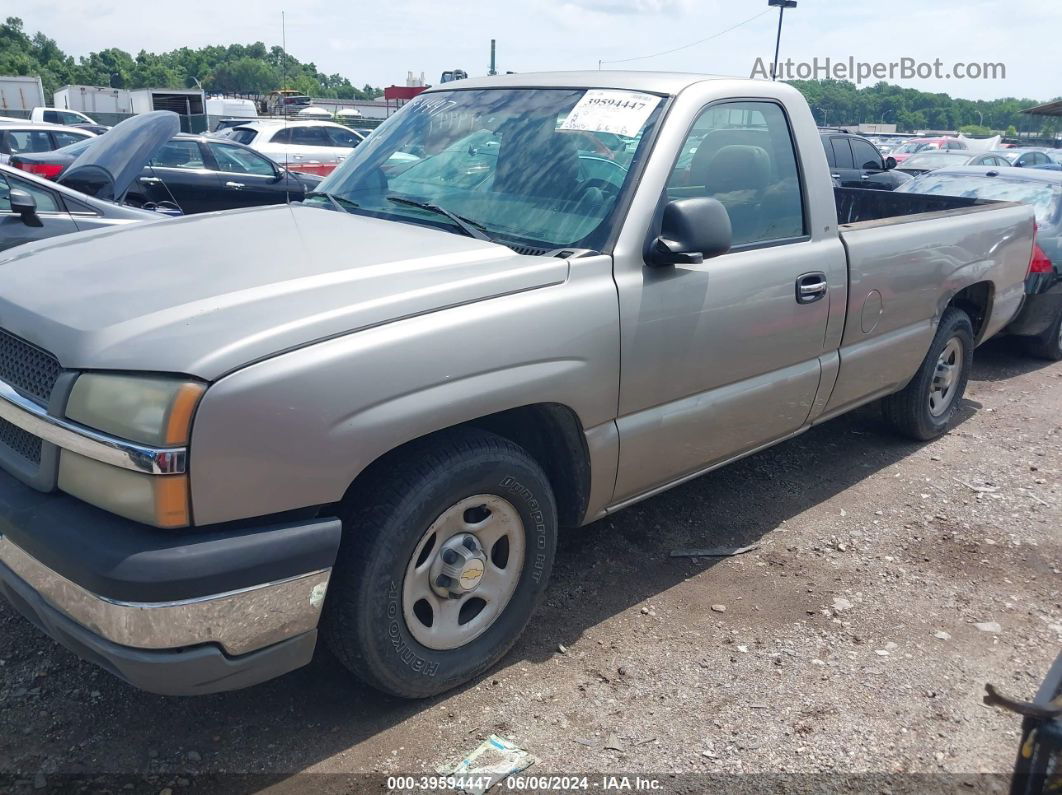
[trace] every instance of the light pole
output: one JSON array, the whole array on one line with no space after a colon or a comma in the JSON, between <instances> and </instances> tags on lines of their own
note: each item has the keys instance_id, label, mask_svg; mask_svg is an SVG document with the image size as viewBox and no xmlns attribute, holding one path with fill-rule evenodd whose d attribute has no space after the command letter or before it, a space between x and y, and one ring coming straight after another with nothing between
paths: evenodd
<instances>
[{"instance_id":1,"label":"light pole","mask_svg":"<svg viewBox=\"0 0 1062 795\"><path fill-rule=\"evenodd\" d=\"M893 112L893 109L887 109L881 114L880 123L882 125L884 125L884 121L885 117L888 113Z\"/></svg>"},{"instance_id":2,"label":"light pole","mask_svg":"<svg viewBox=\"0 0 1062 795\"><path fill-rule=\"evenodd\" d=\"M814 108L824 113L823 123L823 127L827 127L828 111L829 110L819 107Z\"/></svg>"},{"instance_id":3,"label":"light pole","mask_svg":"<svg viewBox=\"0 0 1062 795\"><path fill-rule=\"evenodd\" d=\"M979 117L979 126L983 126L983 113L979 111L974 111L978 113Z\"/></svg>"},{"instance_id":4,"label":"light pole","mask_svg":"<svg viewBox=\"0 0 1062 795\"><path fill-rule=\"evenodd\" d=\"M776 40L776 48L772 67L771 76L772 80L777 79L778 62L780 45L780 39L785 8L793 8L797 7L797 0L768 0L769 7L779 7L779 19Z\"/></svg>"}]
</instances>

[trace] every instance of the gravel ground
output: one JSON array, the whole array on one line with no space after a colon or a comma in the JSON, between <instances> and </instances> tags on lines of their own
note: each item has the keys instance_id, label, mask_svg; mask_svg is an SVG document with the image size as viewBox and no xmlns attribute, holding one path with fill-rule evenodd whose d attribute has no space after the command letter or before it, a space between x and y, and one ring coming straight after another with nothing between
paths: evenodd
<instances>
[{"instance_id":1,"label":"gravel ground","mask_svg":"<svg viewBox=\"0 0 1062 795\"><path fill-rule=\"evenodd\" d=\"M666 789L703 790L695 774L798 773L818 788L842 774L930 774L928 781L969 792L953 774L1002 774L965 783L1001 792L1015 753L1019 719L979 703L986 681L1022 699L1031 697L1062 643L1062 365L1025 359L1011 342L1002 339L980 349L958 427L927 446L899 440L884 427L875 408L867 408L581 530L565 533L547 599L514 651L488 677L448 696L417 704L386 698L354 683L326 652L305 669L251 690L194 699L163 698L136 691L54 645L5 606L0 606L0 773L14 791L87 788L117 791L303 789L347 792L380 785L357 774L430 773L470 751L491 732L510 739L540 759L527 773L625 772L657 775ZM669 558L674 548L754 545L754 551L724 559Z\"/></svg>"}]
</instances>

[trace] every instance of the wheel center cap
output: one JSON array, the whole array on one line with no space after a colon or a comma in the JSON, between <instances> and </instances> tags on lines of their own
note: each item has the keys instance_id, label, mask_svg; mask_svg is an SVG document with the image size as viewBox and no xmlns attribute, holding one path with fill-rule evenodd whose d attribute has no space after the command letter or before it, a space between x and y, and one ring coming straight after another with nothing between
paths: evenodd
<instances>
[{"instance_id":1,"label":"wheel center cap","mask_svg":"<svg viewBox=\"0 0 1062 795\"><path fill-rule=\"evenodd\" d=\"M463 589L467 591L475 587L481 580L483 575L484 569L483 563L477 559L473 559L466 564L462 570L459 579L460 584Z\"/></svg>"},{"instance_id":2,"label":"wheel center cap","mask_svg":"<svg viewBox=\"0 0 1062 795\"><path fill-rule=\"evenodd\" d=\"M431 586L439 596L450 598L459 598L475 590L481 584L485 571L486 556L483 549L473 534L459 534L447 540L440 548L430 569Z\"/></svg>"}]
</instances>

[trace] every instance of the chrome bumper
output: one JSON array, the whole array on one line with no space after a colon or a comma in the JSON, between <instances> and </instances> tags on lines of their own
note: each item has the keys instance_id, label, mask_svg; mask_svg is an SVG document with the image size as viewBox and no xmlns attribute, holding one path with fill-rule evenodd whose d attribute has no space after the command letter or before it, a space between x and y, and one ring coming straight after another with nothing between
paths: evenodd
<instances>
[{"instance_id":1,"label":"chrome bumper","mask_svg":"<svg viewBox=\"0 0 1062 795\"><path fill-rule=\"evenodd\" d=\"M121 602L94 594L40 563L5 536L0 535L0 561L58 611L93 633L118 645L147 650L172 649L203 644L219 644L227 654L236 656L257 650L316 629L331 573L331 568L229 592L171 602Z\"/></svg>"}]
</instances>

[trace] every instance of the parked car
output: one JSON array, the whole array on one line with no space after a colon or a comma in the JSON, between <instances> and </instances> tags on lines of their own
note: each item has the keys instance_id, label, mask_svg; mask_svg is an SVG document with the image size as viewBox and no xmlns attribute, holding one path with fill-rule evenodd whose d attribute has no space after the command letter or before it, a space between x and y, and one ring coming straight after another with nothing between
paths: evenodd
<instances>
[{"instance_id":1,"label":"parked car","mask_svg":"<svg viewBox=\"0 0 1062 795\"><path fill-rule=\"evenodd\" d=\"M819 136L826 155L827 161L832 170L832 176L842 187L858 187L891 190L908 180L910 176L893 170L894 162L884 157L870 141L857 135L830 131L822 131Z\"/></svg>"},{"instance_id":2,"label":"parked car","mask_svg":"<svg viewBox=\"0 0 1062 795\"><path fill-rule=\"evenodd\" d=\"M913 176L944 167L955 167L968 165L979 166L1009 167L1010 163L1006 158L994 152L974 154L964 151L940 150L930 150L916 153L907 158L903 163L897 166L897 170Z\"/></svg>"},{"instance_id":3,"label":"parked car","mask_svg":"<svg viewBox=\"0 0 1062 795\"><path fill-rule=\"evenodd\" d=\"M0 449L0 590L41 629L88 660L143 688L175 695L246 687L308 663L320 634L347 667L379 689L408 698L435 695L482 674L511 648L547 588L560 526L583 525L878 398L898 432L925 441L946 432L960 407L975 346L1005 327L1020 306L1033 246L1033 209L1025 205L834 187L811 112L798 90L784 83L671 74L594 71L473 78L427 90L408 102L302 204L198 216L58 241L0 259L0 410L13 445ZM589 176L575 140L587 132L616 132L638 142L627 167ZM399 190L381 169L394 152L451 158L446 167ZM463 185L449 180L484 164L492 173ZM481 133L460 162L448 144ZM686 166L675 166L694 138L697 150Z\"/></svg>"},{"instance_id":4,"label":"parked car","mask_svg":"<svg viewBox=\"0 0 1062 795\"><path fill-rule=\"evenodd\" d=\"M171 214L124 206L123 199L144 161L140 158L148 157L180 126L176 114L145 114L119 126L107 137L95 137L63 176L69 179L70 185L58 184L7 166L0 166L0 250L75 232L125 225L136 221L157 220ZM8 435L0 435L0 444L12 438Z\"/></svg>"},{"instance_id":5,"label":"parked car","mask_svg":"<svg viewBox=\"0 0 1062 795\"><path fill-rule=\"evenodd\" d=\"M1045 166L1052 165L1053 161L1046 149L1013 147L1005 149L993 150L992 154L997 155L1007 160L1009 165L1016 167L1026 167L1039 168Z\"/></svg>"},{"instance_id":6,"label":"parked car","mask_svg":"<svg viewBox=\"0 0 1062 795\"><path fill-rule=\"evenodd\" d=\"M219 136L252 147L290 170L324 176L332 172L364 138L344 125L325 121L257 120L234 126L219 132Z\"/></svg>"},{"instance_id":7,"label":"parked car","mask_svg":"<svg viewBox=\"0 0 1062 795\"><path fill-rule=\"evenodd\" d=\"M101 135L111 129L111 127L107 125L82 123L66 125L72 128L83 130L90 132L96 135Z\"/></svg>"},{"instance_id":8,"label":"parked car","mask_svg":"<svg viewBox=\"0 0 1062 795\"><path fill-rule=\"evenodd\" d=\"M323 179L314 175L286 171L265 156L237 143L205 136L179 134L163 145L147 164L126 197L127 203L137 206L167 202L175 204L185 214L189 214L302 200ZM64 170L89 144L83 142L53 152L11 157L12 166L46 178L58 179Z\"/></svg>"},{"instance_id":9,"label":"parked car","mask_svg":"<svg viewBox=\"0 0 1062 795\"><path fill-rule=\"evenodd\" d=\"M922 138L910 140L902 144L892 151L890 155L897 163L901 163L913 154L920 152L942 150L950 151L967 149L967 144L958 138L946 137L937 138Z\"/></svg>"},{"instance_id":10,"label":"parked car","mask_svg":"<svg viewBox=\"0 0 1062 795\"><path fill-rule=\"evenodd\" d=\"M1026 298L1020 313L1006 329L1007 333L1022 337L1026 348L1033 355L1051 360L1062 360L1062 173L1033 168L1000 170L992 168L948 168L918 177L902 187L902 191L909 193L1021 202L1033 206L1037 224L1036 245L1026 284Z\"/></svg>"},{"instance_id":11,"label":"parked car","mask_svg":"<svg viewBox=\"0 0 1062 795\"><path fill-rule=\"evenodd\" d=\"M56 125L36 124L24 121L20 123L0 123L0 163L6 164L12 155L39 152L48 152L77 142L95 137L92 132Z\"/></svg>"},{"instance_id":12,"label":"parked car","mask_svg":"<svg viewBox=\"0 0 1062 795\"><path fill-rule=\"evenodd\" d=\"M30 120L35 123L44 123L58 125L65 125L86 124L95 125L96 121L85 114L78 111L60 108L36 107L31 110Z\"/></svg>"}]
</instances>

